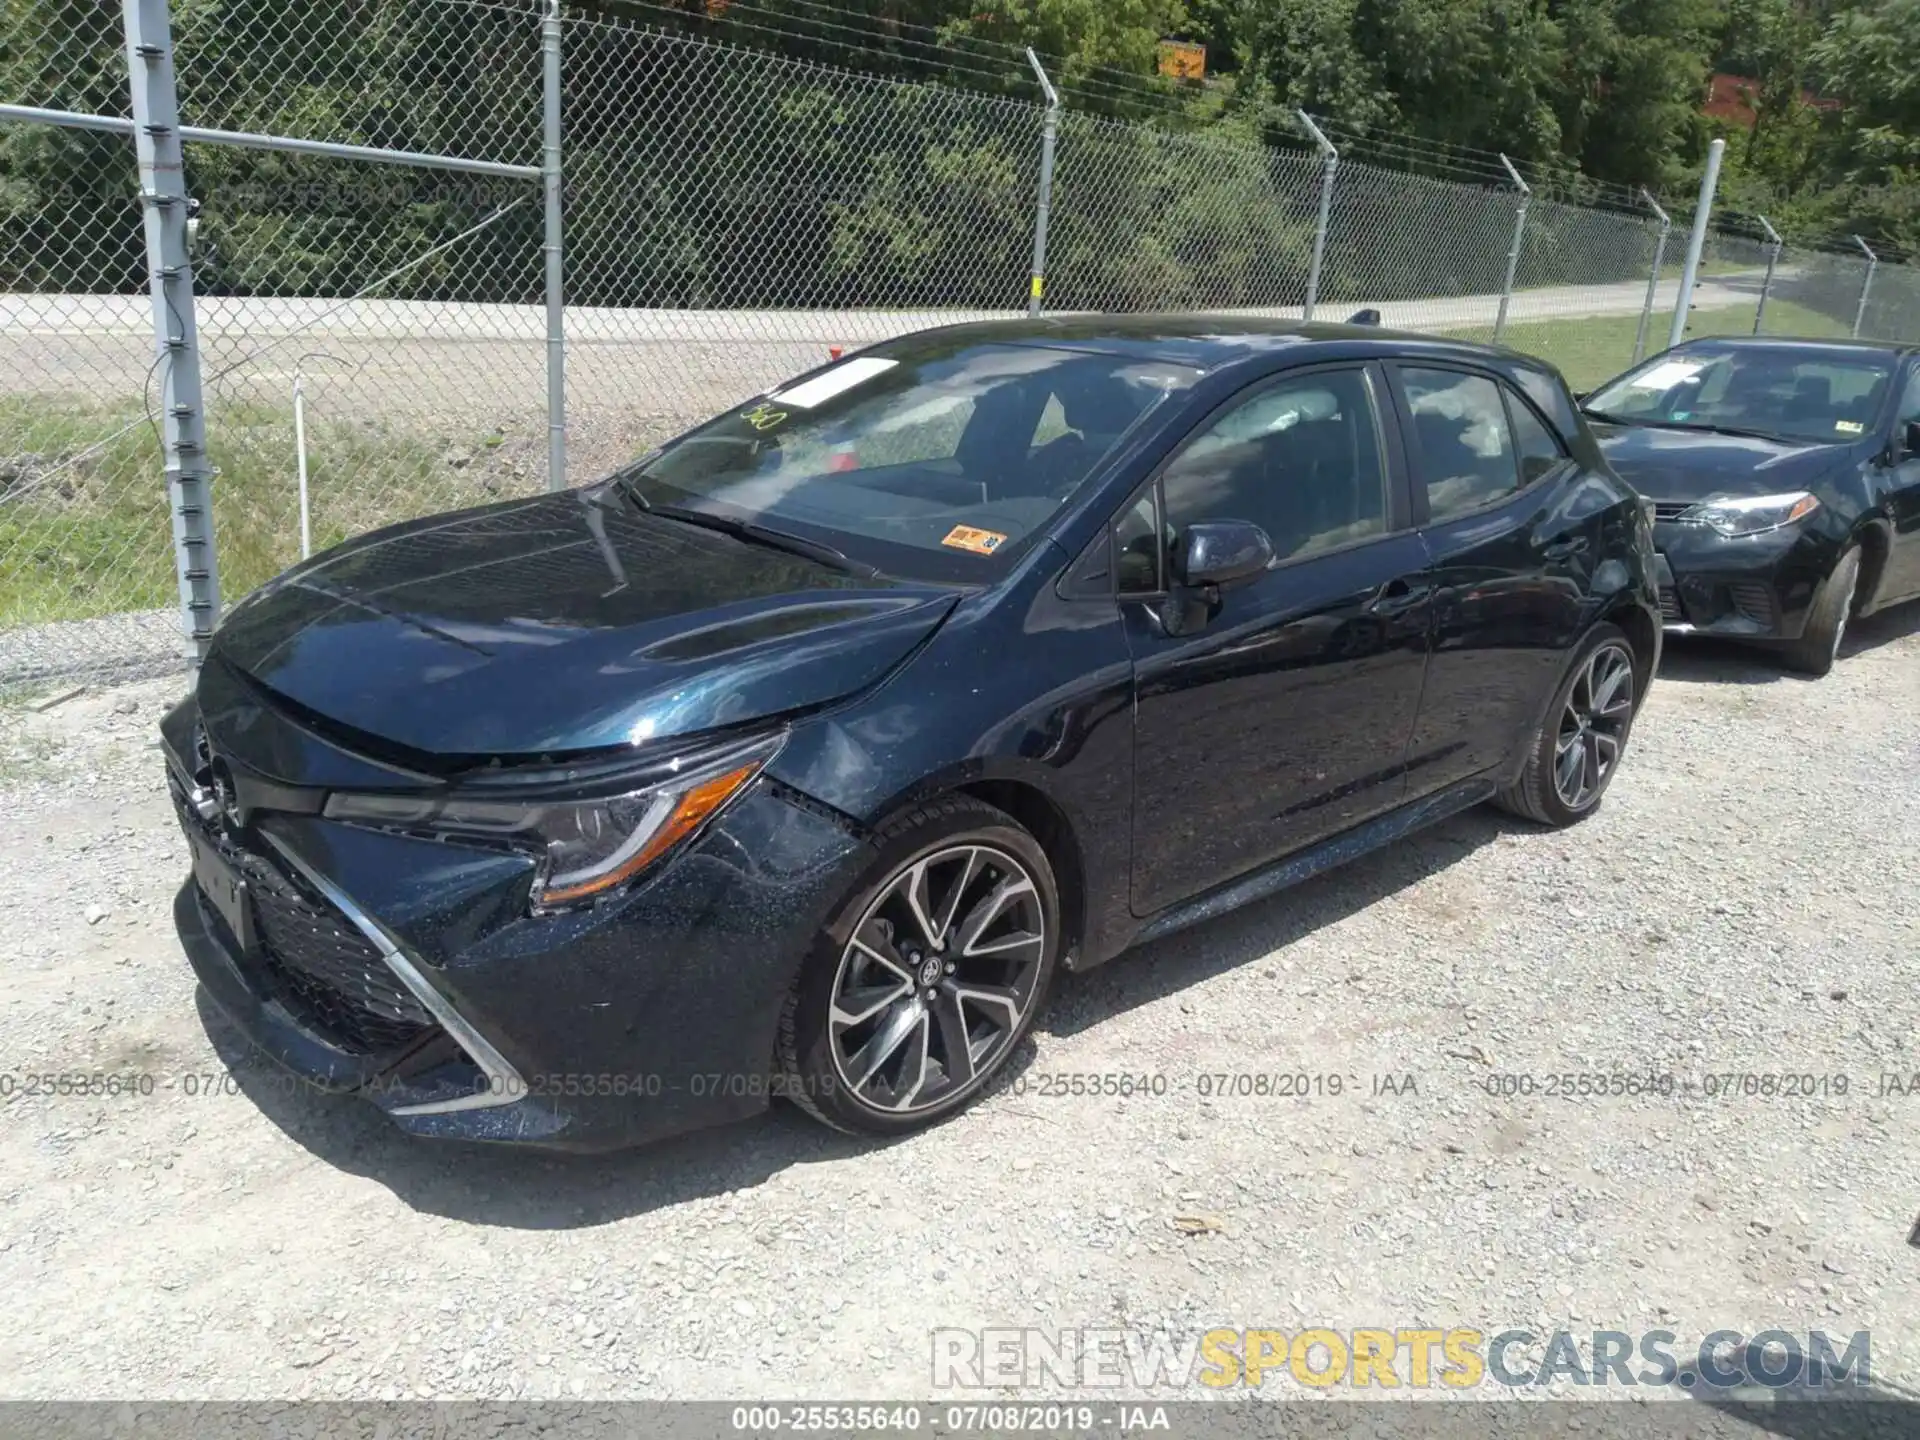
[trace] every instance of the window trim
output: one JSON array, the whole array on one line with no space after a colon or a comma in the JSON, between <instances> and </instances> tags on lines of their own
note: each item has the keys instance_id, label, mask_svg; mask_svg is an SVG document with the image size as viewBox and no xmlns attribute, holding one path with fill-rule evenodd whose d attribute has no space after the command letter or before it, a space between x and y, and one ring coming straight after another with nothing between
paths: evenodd
<instances>
[{"instance_id":1,"label":"window trim","mask_svg":"<svg viewBox=\"0 0 1920 1440\"><path fill-rule=\"evenodd\" d=\"M1435 525L1473 519L1522 498L1549 482L1563 478L1567 466L1575 461L1565 437L1500 370L1447 356L1433 359L1397 357L1386 364L1404 437L1411 498L1416 519L1414 529L1425 531ZM1484 378L1494 385L1508 407L1516 400L1527 408L1562 448L1561 462L1525 484L1517 443L1512 448L1516 489L1467 509L1436 518L1432 514L1423 457L1413 425L1413 409L1404 387L1403 369L1438 370ZM1515 441L1510 407L1506 413L1510 444Z\"/></svg>"},{"instance_id":2,"label":"window trim","mask_svg":"<svg viewBox=\"0 0 1920 1440\"><path fill-rule=\"evenodd\" d=\"M1156 464L1147 479L1127 492L1125 500L1108 514L1103 531L1109 555L1107 594L1117 602L1150 602L1168 597L1173 589L1165 543L1167 513L1163 482L1165 473L1216 420L1267 390L1320 373L1359 371L1372 402L1385 486L1387 528L1378 534L1360 537L1339 546L1276 560L1268 569L1268 574L1346 553L1359 547L1413 532L1418 528L1413 512L1408 463L1394 392L1379 357L1363 357L1288 366L1262 374L1225 398L1192 423L1171 451ZM1136 504L1143 491L1152 488L1161 528L1159 573L1163 585L1157 592L1120 594L1114 536L1119 519Z\"/></svg>"}]
</instances>

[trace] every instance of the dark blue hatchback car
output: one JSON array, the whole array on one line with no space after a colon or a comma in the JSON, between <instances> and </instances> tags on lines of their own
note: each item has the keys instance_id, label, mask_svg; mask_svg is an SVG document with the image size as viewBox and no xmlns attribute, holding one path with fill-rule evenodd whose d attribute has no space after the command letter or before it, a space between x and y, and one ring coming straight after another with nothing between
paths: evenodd
<instances>
[{"instance_id":1,"label":"dark blue hatchback car","mask_svg":"<svg viewBox=\"0 0 1920 1440\"><path fill-rule=\"evenodd\" d=\"M257 1046L319 1087L361 1092L415 1134L561 1146L618 1146L750 1114L778 1095L846 1130L888 1134L940 1119L978 1095L1015 1053L1059 967L1083 968L1486 800L1555 826L1590 815L1616 772L1662 643L1648 515L1606 464L1556 372L1517 354L1376 329L1198 316L1060 319L951 327L876 346L751 400L593 487L395 526L314 558L233 608L187 701L162 726L172 789L195 857L175 918L203 988Z\"/></svg>"}]
</instances>

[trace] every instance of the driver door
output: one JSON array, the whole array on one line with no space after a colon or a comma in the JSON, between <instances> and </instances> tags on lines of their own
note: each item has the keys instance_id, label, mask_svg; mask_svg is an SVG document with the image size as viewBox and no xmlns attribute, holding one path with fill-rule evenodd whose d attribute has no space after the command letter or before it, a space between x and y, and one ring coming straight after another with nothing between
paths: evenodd
<instances>
[{"instance_id":1,"label":"driver door","mask_svg":"<svg viewBox=\"0 0 1920 1440\"><path fill-rule=\"evenodd\" d=\"M1354 365L1290 371L1247 389L1201 423L1117 524L1118 590L1133 657L1136 713L1132 908L1147 915L1391 809L1405 795L1405 761L1420 698L1430 622L1424 545L1413 531L1397 428L1384 423L1387 391L1378 366ZM1179 584L1181 534L1193 522L1248 521L1264 529L1277 557L1267 570L1242 583L1205 594Z\"/></svg>"}]
</instances>

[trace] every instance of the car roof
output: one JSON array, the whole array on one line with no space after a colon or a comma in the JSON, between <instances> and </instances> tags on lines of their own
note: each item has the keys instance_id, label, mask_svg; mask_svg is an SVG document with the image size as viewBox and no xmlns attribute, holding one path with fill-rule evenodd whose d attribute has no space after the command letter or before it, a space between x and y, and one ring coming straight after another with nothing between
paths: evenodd
<instances>
[{"instance_id":1,"label":"car roof","mask_svg":"<svg viewBox=\"0 0 1920 1440\"><path fill-rule=\"evenodd\" d=\"M1763 335L1759 336L1711 336L1689 337L1679 348L1712 345L1740 349L1825 352L1864 351L1879 354L1901 355L1920 349L1913 342L1849 337L1800 337Z\"/></svg>"},{"instance_id":2,"label":"car roof","mask_svg":"<svg viewBox=\"0 0 1920 1440\"><path fill-rule=\"evenodd\" d=\"M1046 345L1176 363L1207 370L1283 353L1306 352L1321 346L1350 355L1363 346L1370 352L1390 351L1526 364L1539 369L1551 368L1543 362L1500 347L1377 326L1297 320L1236 313L1193 312L1160 314L1070 314L965 323L917 333L879 347L896 354L913 349L917 340L935 341L948 348L958 341L984 344Z\"/></svg>"}]
</instances>

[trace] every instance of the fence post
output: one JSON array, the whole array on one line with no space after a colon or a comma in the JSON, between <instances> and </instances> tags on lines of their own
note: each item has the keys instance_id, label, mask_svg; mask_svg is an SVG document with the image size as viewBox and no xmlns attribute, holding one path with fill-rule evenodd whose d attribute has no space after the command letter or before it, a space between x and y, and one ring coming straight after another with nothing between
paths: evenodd
<instances>
[{"instance_id":1,"label":"fence post","mask_svg":"<svg viewBox=\"0 0 1920 1440\"><path fill-rule=\"evenodd\" d=\"M1878 262L1876 254L1859 235L1851 236L1854 242L1867 257L1869 262L1867 271L1862 287L1851 334L1856 338L1860 335Z\"/></svg>"},{"instance_id":2,"label":"fence post","mask_svg":"<svg viewBox=\"0 0 1920 1440\"><path fill-rule=\"evenodd\" d=\"M1762 333L1765 310L1774 279L1778 259L1785 243L1764 215L1755 217L1770 243L1763 282L1756 309L1753 332L1756 337Z\"/></svg>"},{"instance_id":3,"label":"fence post","mask_svg":"<svg viewBox=\"0 0 1920 1440\"><path fill-rule=\"evenodd\" d=\"M1633 363L1637 365L1645 356L1651 315L1657 296L1657 288L1664 260L1664 253L1672 226L1671 218L1654 199L1646 188L1642 187L1640 192L1642 199L1658 219L1659 226L1643 309L1639 321L1633 355Z\"/></svg>"},{"instance_id":4,"label":"fence post","mask_svg":"<svg viewBox=\"0 0 1920 1440\"><path fill-rule=\"evenodd\" d=\"M1032 47L1027 47L1026 54L1047 101L1044 117L1039 185L1037 199L1032 266L1027 312L1029 318L1041 315L1045 281L1047 247L1058 122L1061 106L1060 98Z\"/></svg>"},{"instance_id":5,"label":"fence post","mask_svg":"<svg viewBox=\"0 0 1920 1440\"><path fill-rule=\"evenodd\" d=\"M1725 148L1724 139L1715 139L1710 145L1691 228L1688 247L1669 336L1668 349L1677 346L1684 336Z\"/></svg>"},{"instance_id":6,"label":"fence post","mask_svg":"<svg viewBox=\"0 0 1920 1440\"><path fill-rule=\"evenodd\" d=\"M162 431L185 657L192 670L205 658L221 610L212 507L212 479L206 451L206 428L189 243L190 215L167 0L123 0L133 133L139 166L148 269L156 335L156 368L160 371Z\"/></svg>"},{"instance_id":7,"label":"fence post","mask_svg":"<svg viewBox=\"0 0 1920 1440\"><path fill-rule=\"evenodd\" d=\"M1507 260L1506 269L1493 338L1495 343L1499 343L1503 337L1524 240L1526 222L1531 201L1531 190L1507 156L1501 154L1499 158L1522 196L1517 212L1513 241Z\"/></svg>"},{"instance_id":8,"label":"fence post","mask_svg":"<svg viewBox=\"0 0 1920 1440\"><path fill-rule=\"evenodd\" d=\"M1295 113L1319 149L1323 160L1317 223L1303 310L1303 321L1312 322L1316 306L1330 224L1330 209L1339 158L1338 152L1304 108Z\"/></svg>"},{"instance_id":9,"label":"fence post","mask_svg":"<svg viewBox=\"0 0 1920 1440\"><path fill-rule=\"evenodd\" d=\"M564 284L565 239L564 232L562 99L562 0L549 0L542 26L544 113L543 180L545 211L545 266L549 432L549 492L565 489L567 476Z\"/></svg>"}]
</instances>

